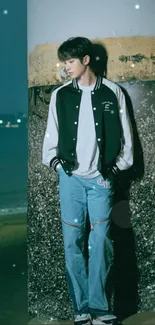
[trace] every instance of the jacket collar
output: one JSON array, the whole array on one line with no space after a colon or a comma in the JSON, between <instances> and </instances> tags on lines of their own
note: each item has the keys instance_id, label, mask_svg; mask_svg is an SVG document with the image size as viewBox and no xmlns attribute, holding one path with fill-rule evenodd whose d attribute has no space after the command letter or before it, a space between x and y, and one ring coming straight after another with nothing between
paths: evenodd
<instances>
[{"instance_id":1,"label":"jacket collar","mask_svg":"<svg viewBox=\"0 0 155 325\"><path fill-rule=\"evenodd\" d=\"M97 76L96 84L95 85L94 90L96 90L100 88L102 84L102 77L101 76ZM78 83L77 79L73 79L72 82L73 87L77 89L79 89Z\"/></svg>"}]
</instances>

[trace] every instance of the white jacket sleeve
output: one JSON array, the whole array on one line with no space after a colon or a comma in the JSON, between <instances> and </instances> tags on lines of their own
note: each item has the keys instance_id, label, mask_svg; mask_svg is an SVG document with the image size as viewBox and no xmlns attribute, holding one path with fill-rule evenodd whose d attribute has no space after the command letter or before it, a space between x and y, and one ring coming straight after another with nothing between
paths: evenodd
<instances>
[{"instance_id":1,"label":"white jacket sleeve","mask_svg":"<svg viewBox=\"0 0 155 325\"><path fill-rule=\"evenodd\" d=\"M125 170L129 168L133 165L133 135L132 128L128 112L126 103L125 96L122 91L120 87L118 87L118 91L117 95L119 107L119 112L123 135L122 140L122 145L121 150L116 160L116 164L119 169L121 170Z\"/></svg>"},{"instance_id":2,"label":"white jacket sleeve","mask_svg":"<svg viewBox=\"0 0 155 325\"><path fill-rule=\"evenodd\" d=\"M46 130L43 143L42 154L42 163L47 166L50 167L50 166L55 167L59 163L59 159L58 161L57 157L58 135L58 123L56 109L56 92L53 92L51 96L49 107L48 117Z\"/></svg>"}]
</instances>

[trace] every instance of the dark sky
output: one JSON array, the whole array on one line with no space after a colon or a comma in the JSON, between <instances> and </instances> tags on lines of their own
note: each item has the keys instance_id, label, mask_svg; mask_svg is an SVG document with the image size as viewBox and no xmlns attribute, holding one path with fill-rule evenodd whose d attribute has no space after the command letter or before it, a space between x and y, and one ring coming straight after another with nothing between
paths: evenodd
<instances>
[{"instance_id":1,"label":"dark sky","mask_svg":"<svg viewBox=\"0 0 155 325\"><path fill-rule=\"evenodd\" d=\"M26 113L28 109L28 96L27 73L27 0L0 0L0 114L5 113L11 113L20 111Z\"/></svg>"}]
</instances>

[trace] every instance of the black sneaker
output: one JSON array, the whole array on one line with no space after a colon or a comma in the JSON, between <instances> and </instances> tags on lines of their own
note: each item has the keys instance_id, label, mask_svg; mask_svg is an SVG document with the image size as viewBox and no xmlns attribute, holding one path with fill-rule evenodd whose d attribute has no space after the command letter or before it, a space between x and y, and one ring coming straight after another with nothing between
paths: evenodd
<instances>
[{"instance_id":1,"label":"black sneaker","mask_svg":"<svg viewBox=\"0 0 155 325\"><path fill-rule=\"evenodd\" d=\"M74 325L92 325L91 319L91 315L89 314L78 314L80 315L75 315L74 318Z\"/></svg>"}]
</instances>

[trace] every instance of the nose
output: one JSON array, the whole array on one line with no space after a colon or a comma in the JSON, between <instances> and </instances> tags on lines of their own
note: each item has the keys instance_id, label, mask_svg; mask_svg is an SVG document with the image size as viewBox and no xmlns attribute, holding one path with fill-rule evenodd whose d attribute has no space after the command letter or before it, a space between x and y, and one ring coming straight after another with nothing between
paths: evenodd
<instances>
[{"instance_id":1,"label":"nose","mask_svg":"<svg viewBox=\"0 0 155 325\"><path fill-rule=\"evenodd\" d=\"M65 65L67 72L69 72L70 68L70 67L69 63L66 63L66 67Z\"/></svg>"}]
</instances>

